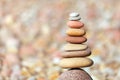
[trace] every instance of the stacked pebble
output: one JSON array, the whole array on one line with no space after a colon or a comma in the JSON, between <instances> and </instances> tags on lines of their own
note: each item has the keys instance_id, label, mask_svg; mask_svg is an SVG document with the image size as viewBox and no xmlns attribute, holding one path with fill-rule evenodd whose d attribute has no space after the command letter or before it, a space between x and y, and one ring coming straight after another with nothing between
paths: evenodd
<instances>
[{"instance_id":1,"label":"stacked pebble","mask_svg":"<svg viewBox=\"0 0 120 80\"><path fill-rule=\"evenodd\" d=\"M87 46L89 45L84 44L87 40L87 38L83 36L87 33L86 32L82 27L85 25L83 23L79 21L81 19L79 14L77 13L72 13L68 16L70 16L69 18L70 22L69 20L67 24L69 27L70 28L66 31L67 37L66 35L65 39L68 43L64 46L64 52L61 54L62 58L62 59L59 64L62 68L69 68L71 69L67 71L62 74L59 78L59 80L92 80L92 78L83 70L79 68L87 67L91 66L93 63L94 62L90 59L88 58L84 58L90 55L91 53L91 51L89 47Z\"/></svg>"}]
</instances>

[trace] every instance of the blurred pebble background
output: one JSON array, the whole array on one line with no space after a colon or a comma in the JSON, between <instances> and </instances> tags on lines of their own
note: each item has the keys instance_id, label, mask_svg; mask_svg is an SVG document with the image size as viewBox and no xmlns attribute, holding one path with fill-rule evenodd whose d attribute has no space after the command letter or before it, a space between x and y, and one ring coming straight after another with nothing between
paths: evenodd
<instances>
[{"instance_id":1,"label":"blurred pebble background","mask_svg":"<svg viewBox=\"0 0 120 80\"><path fill-rule=\"evenodd\" d=\"M93 54L89 57L94 60L95 64L92 67L84 69L92 76L94 80L120 80L120 0L0 0L0 80L57 80L57 78L63 70L58 66L57 65L61 57L60 56L61 50L60 52L61 46L65 43L64 39L65 33L66 27L67 29L66 23L68 20L68 16L70 12L76 12L80 13L82 20L81 20L85 25L87 31L86 35L88 39L87 43L91 47Z\"/></svg>"}]
</instances>

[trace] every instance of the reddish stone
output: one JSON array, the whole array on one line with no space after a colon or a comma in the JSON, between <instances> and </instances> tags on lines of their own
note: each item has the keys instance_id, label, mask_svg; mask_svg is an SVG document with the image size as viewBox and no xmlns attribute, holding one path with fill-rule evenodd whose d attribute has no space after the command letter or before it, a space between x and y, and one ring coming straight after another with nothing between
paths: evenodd
<instances>
[{"instance_id":1,"label":"reddish stone","mask_svg":"<svg viewBox=\"0 0 120 80\"><path fill-rule=\"evenodd\" d=\"M66 36L65 39L67 42L74 43L83 43L87 41L87 38L86 38L82 36L83 37L78 37Z\"/></svg>"},{"instance_id":2,"label":"reddish stone","mask_svg":"<svg viewBox=\"0 0 120 80\"><path fill-rule=\"evenodd\" d=\"M74 28L80 28L84 26L84 24L82 22L78 21L68 21L67 24L69 27Z\"/></svg>"}]
</instances>

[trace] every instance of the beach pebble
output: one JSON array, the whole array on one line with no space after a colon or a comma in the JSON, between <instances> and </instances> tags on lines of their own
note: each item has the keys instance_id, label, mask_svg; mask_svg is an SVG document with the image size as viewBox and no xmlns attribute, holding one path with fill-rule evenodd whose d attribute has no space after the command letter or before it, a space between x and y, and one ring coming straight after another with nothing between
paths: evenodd
<instances>
[{"instance_id":1,"label":"beach pebble","mask_svg":"<svg viewBox=\"0 0 120 80\"><path fill-rule=\"evenodd\" d=\"M73 21L77 21L81 19L81 17L79 16L75 17L69 17L69 20Z\"/></svg>"},{"instance_id":2,"label":"beach pebble","mask_svg":"<svg viewBox=\"0 0 120 80\"><path fill-rule=\"evenodd\" d=\"M66 34L70 36L82 36L86 34L84 33L86 33L84 29L77 29L69 28L68 30L67 28Z\"/></svg>"},{"instance_id":3,"label":"beach pebble","mask_svg":"<svg viewBox=\"0 0 120 80\"><path fill-rule=\"evenodd\" d=\"M69 27L74 28L80 28L84 26L84 24L82 22L78 21L68 21L67 24Z\"/></svg>"},{"instance_id":4,"label":"beach pebble","mask_svg":"<svg viewBox=\"0 0 120 80\"><path fill-rule=\"evenodd\" d=\"M33 76L32 76L27 79L28 80L35 80L37 79Z\"/></svg>"},{"instance_id":5,"label":"beach pebble","mask_svg":"<svg viewBox=\"0 0 120 80\"><path fill-rule=\"evenodd\" d=\"M6 65L11 66L18 64L19 64L20 61L18 55L16 54L7 54L5 57L4 64L8 64Z\"/></svg>"},{"instance_id":6,"label":"beach pebble","mask_svg":"<svg viewBox=\"0 0 120 80\"><path fill-rule=\"evenodd\" d=\"M85 73L87 72L81 69L72 69L67 71L66 71L61 74L58 79L59 80L93 80L88 73Z\"/></svg>"},{"instance_id":7,"label":"beach pebble","mask_svg":"<svg viewBox=\"0 0 120 80\"><path fill-rule=\"evenodd\" d=\"M94 62L90 59L88 58L84 58L79 57L75 58L65 58L61 59L60 64L59 62L59 66L61 66L63 68L79 68L88 67L92 65L93 63Z\"/></svg>"},{"instance_id":8,"label":"beach pebble","mask_svg":"<svg viewBox=\"0 0 120 80\"><path fill-rule=\"evenodd\" d=\"M65 40L70 43L76 43L74 44L78 43L77 44L86 42L87 40L87 38L83 37L77 37L67 36L66 35Z\"/></svg>"},{"instance_id":9,"label":"beach pebble","mask_svg":"<svg viewBox=\"0 0 120 80\"><path fill-rule=\"evenodd\" d=\"M31 75L29 71L26 67L23 67L21 70L21 75L23 76L30 77Z\"/></svg>"},{"instance_id":10,"label":"beach pebble","mask_svg":"<svg viewBox=\"0 0 120 80\"><path fill-rule=\"evenodd\" d=\"M90 55L91 53L91 51L88 47L87 49L79 51L72 51L66 52L62 52L61 55L63 58L67 58L78 57L85 57Z\"/></svg>"},{"instance_id":11,"label":"beach pebble","mask_svg":"<svg viewBox=\"0 0 120 80\"><path fill-rule=\"evenodd\" d=\"M63 51L75 51L84 50L88 48L88 46L84 44L76 44L66 43L68 44L64 45L63 49L65 50Z\"/></svg>"},{"instance_id":12,"label":"beach pebble","mask_svg":"<svg viewBox=\"0 0 120 80\"><path fill-rule=\"evenodd\" d=\"M73 12L68 15L71 17L75 17L79 16L79 13Z\"/></svg>"}]
</instances>

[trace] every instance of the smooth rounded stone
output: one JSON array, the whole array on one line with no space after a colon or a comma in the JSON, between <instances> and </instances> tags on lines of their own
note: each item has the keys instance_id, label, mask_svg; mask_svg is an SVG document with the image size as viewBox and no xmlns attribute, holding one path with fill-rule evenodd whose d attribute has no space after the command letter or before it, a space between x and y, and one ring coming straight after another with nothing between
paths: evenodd
<instances>
[{"instance_id":1,"label":"smooth rounded stone","mask_svg":"<svg viewBox=\"0 0 120 80\"><path fill-rule=\"evenodd\" d=\"M74 44L68 43L63 47L64 51L73 51L84 50L88 48L89 47L85 44Z\"/></svg>"},{"instance_id":2,"label":"smooth rounded stone","mask_svg":"<svg viewBox=\"0 0 120 80\"><path fill-rule=\"evenodd\" d=\"M81 17L79 16L77 17L69 17L69 20L73 21L77 21L81 19Z\"/></svg>"},{"instance_id":3,"label":"smooth rounded stone","mask_svg":"<svg viewBox=\"0 0 120 80\"><path fill-rule=\"evenodd\" d=\"M66 32L67 35L72 36L82 36L86 34L86 33L84 29L80 29L68 28Z\"/></svg>"},{"instance_id":4,"label":"smooth rounded stone","mask_svg":"<svg viewBox=\"0 0 120 80\"><path fill-rule=\"evenodd\" d=\"M91 55L91 51L90 48L85 49L87 50L75 51L65 52L61 53L61 55L63 58L67 58L78 57L86 57L90 55Z\"/></svg>"},{"instance_id":5,"label":"smooth rounded stone","mask_svg":"<svg viewBox=\"0 0 120 80\"><path fill-rule=\"evenodd\" d=\"M36 78L32 76L29 78L27 79L29 80L36 80Z\"/></svg>"},{"instance_id":6,"label":"smooth rounded stone","mask_svg":"<svg viewBox=\"0 0 120 80\"><path fill-rule=\"evenodd\" d=\"M68 15L71 17L75 17L79 16L79 13L73 12Z\"/></svg>"},{"instance_id":7,"label":"smooth rounded stone","mask_svg":"<svg viewBox=\"0 0 120 80\"><path fill-rule=\"evenodd\" d=\"M86 42L87 40L87 38L83 37L75 37L69 36L65 36L65 39L67 42L74 43L76 44L77 42L77 44L82 43Z\"/></svg>"},{"instance_id":8,"label":"smooth rounded stone","mask_svg":"<svg viewBox=\"0 0 120 80\"><path fill-rule=\"evenodd\" d=\"M60 67L65 68L79 68L88 67L92 65L93 63L93 61L91 59L87 58L78 57L76 58L65 58L61 59L60 63L59 64Z\"/></svg>"},{"instance_id":9,"label":"smooth rounded stone","mask_svg":"<svg viewBox=\"0 0 120 80\"><path fill-rule=\"evenodd\" d=\"M82 22L78 21L68 21L67 24L69 27L74 28L80 28L84 26L84 24Z\"/></svg>"},{"instance_id":10,"label":"smooth rounded stone","mask_svg":"<svg viewBox=\"0 0 120 80\"><path fill-rule=\"evenodd\" d=\"M85 71L81 69L72 69L67 71L66 71L61 74L58 79L59 80L93 80L89 74Z\"/></svg>"}]
</instances>

